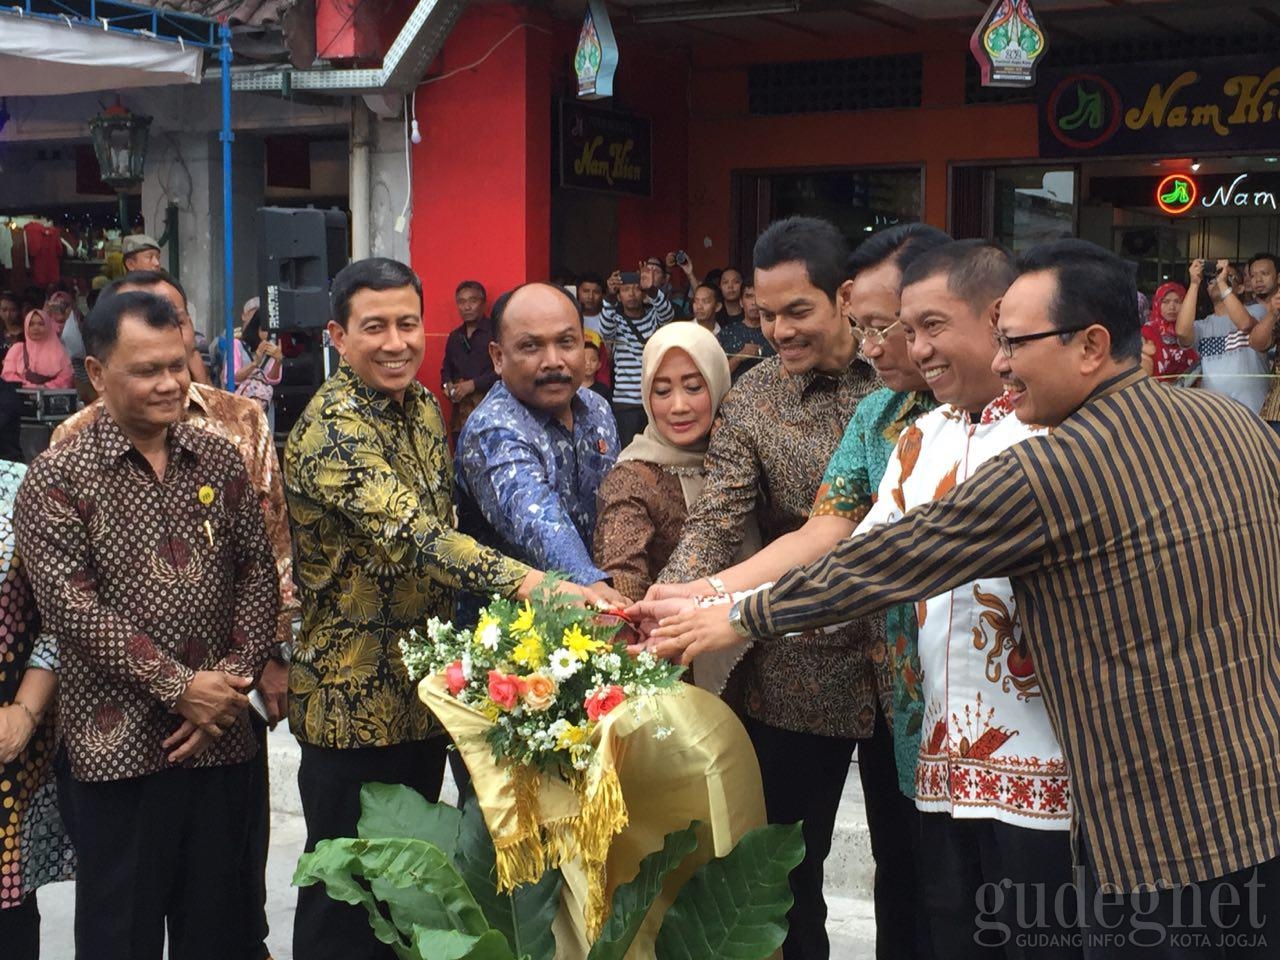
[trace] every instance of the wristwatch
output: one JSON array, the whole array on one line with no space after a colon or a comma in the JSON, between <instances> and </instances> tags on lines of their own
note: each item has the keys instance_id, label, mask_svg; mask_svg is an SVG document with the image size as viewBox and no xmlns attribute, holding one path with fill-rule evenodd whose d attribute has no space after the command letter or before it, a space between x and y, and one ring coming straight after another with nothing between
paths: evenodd
<instances>
[{"instance_id":1,"label":"wristwatch","mask_svg":"<svg viewBox=\"0 0 1280 960\"><path fill-rule=\"evenodd\" d=\"M742 601L740 600L732 604L729 611L728 618L728 622L738 636L744 639L751 639L753 636L741 619L742 609Z\"/></svg>"}]
</instances>

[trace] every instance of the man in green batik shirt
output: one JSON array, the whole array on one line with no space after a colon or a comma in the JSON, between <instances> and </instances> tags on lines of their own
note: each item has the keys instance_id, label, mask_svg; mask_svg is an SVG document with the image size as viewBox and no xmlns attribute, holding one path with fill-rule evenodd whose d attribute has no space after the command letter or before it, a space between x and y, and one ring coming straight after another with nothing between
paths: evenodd
<instances>
[{"instance_id":1,"label":"man in green batik shirt","mask_svg":"<svg viewBox=\"0 0 1280 960\"><path fill-rule=\"evenodd\" d=\"M544 574L484 546L454 529L452 472L443 418L436 399L414 379L425 353L421 282L407 266L388 259L369 259L348 265L332 282L329 333L343 360L336 373L323 384L290 434L284 461L285 487L295 539L295 573L303 616L290 670L290 725L301 746L299 787L311 851L321 839L356 835L360 785L371 781L408 784L433 801L439 797L448 742L417 697L397 645L412 628L423 629L430 617L450 618L456 589L523 600L542 582ZM295 920L294 955L312 960L385 957L362 909L334 901L320 884L301 888ZM594 599L580 588L561 587Z\"/></svg>"},{"instance_id":2,"label":"man in green batik shirt","mask_svg":"<svg viewBox=\"0 0 1280 960\"><path fill-rule=\"evenodd\" d=\"M799 529L781 536L753 556L715 577L730 592L753 588L822 556L851 533L869 510L901 431L936 404L918 368L911 362L898 318L902 271L920 255L950 241L946 233L919 223L886 230L866 240L849 259L853 280L848 306L859 334L862 355L872 363L884 385L859 401L819 486L808 520ZM859 745L859 772L865 784L882 776L896 779L902 793L897 803L880 801L881 791L864 788L876 873L877 957L899 959L928 956L926 928L917 913L914 842L918 815L912 800L923 707L916 642L916 615L913 606L907 603L886 611L887 645L876 650L877 691L885 718L892 724L892 757ZM709 594L711 584L705 579L685 584L659 585L648 597L693 596Z\"/></svg>"}]
</instances>

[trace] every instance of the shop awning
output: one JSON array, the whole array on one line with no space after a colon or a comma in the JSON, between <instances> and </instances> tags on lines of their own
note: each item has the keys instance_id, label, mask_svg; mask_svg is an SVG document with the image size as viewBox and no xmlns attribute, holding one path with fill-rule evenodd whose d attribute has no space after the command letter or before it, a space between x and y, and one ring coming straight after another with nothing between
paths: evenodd
<instances>
[{"instance_id":1,"label":"shop awning","mask_svg":"<svg viewBox=\"0 0 1280 960\"><path fill-rule=\"evenodd\" d=\"M149 37L138 31L120 31L73 22L0 13L0 96L41 96L137 87L199 82L204 52L199 46Z\"/></svg>"}]
</instances>

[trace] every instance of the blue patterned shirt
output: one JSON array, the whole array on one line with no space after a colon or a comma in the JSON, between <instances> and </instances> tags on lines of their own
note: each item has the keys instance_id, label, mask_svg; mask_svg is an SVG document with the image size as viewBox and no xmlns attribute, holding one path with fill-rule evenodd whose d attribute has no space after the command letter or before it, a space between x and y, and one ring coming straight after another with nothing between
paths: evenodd
<instances>
[{"instance_id":1,"label":"blue patterned shirt","mask_svg":"<svg viewBox=\"0 0 1280 960\"><path fill-rule=\"evenodd\" d=\"M460 507L460 528L477 539L541 570L562 572L573 582L587 586L608 576L593 563L590 550L595 526L597 489L620 453L616 425L607 401L590 390L579 389L573 401L572 433L552 415L527 407L510 394L504 383L497 383L468 419L459 438L455 467Z\"/></svg>"}]
</instances>

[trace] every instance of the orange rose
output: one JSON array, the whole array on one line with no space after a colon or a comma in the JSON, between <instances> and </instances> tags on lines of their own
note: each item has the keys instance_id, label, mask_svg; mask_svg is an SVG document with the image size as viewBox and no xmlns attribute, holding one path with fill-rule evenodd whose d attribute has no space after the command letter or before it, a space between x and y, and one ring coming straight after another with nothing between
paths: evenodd
<instances>
[{"instance_id":1,"label":"orange rose","mask_svg":"<svg viewBox=\"0 0 1280 960\"><path fill-rule=\"evenodd\" d=\"M538 712L544 711L554 704L558 690L558 686L552 678L540 673L536 673L523 678L525 686L523 697L524 702L531 711Z\"/></svg>"}]
</instances>

